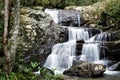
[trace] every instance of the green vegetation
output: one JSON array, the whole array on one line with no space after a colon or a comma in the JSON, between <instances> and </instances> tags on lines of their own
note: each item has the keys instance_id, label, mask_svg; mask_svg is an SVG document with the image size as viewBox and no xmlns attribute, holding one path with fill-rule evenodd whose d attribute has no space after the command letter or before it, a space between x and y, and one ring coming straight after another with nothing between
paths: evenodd
<instances>
[{"instance_id":1,"label":"green vegetation","mask_svg":"<svg viewBox=\"0 0 120 80\"><path fill-rule=\"evenodd\" d=\"M40 68L38 63L34 62L29 62L31 63L26 65L24 62L25 61L24 58L18 55L16 57L16 61L15 66L13 70L9 75L5 75L5 71L4 73L3 68L0 69L0 80L63 80L63 76L61 75L54 75L50 73L43 68ZM100 0L62 0L64 1L60 0L21 0L21 5L24 6L32 7L33 6L43 6L45 8L64 8L66 6L83 6L90 5L99 1L102 1ZM117 29L120 29L120 0L117 0L111 3L106 7L106 11L103 13L101 21L101 23L104 27L104 25L107 26ZM3 3L5 1L1 0L0 3L0 52L4 51L3 50L3 25L4 27L3 22L3 14L1 13L3 9L4 6ZM35 71L39 71L42 73L38 74L34 74L33 72ZM21 51L17 53L17 54L21 54ZM10 23L11 27L13 24L14 23ZM12 20L13 20L13 17L9 18ZM14 0L11 1L14 2Z\"/></svg>"},{"instance_id":2,"label":"green vegetation","mask_svg":"<svg viewBox=\"0 0 120 80\"><path fill-rule=\"evenodd\" d=\"M44 7L44 8L48 7L46 8L64 8L66 6L74 6L72 5L77 6L81 6L90 5L99 1L102 1L100 0L30 0L32 1L26 0L21 0L21 4L24 6L38 6L39 5Z\"/></svg>"},{"instance_id":3,"label":"green vegetation","mask_svg":"<svg viewBox=\"0 0 120 80\"><path fill-rule=\"evenodd\" d=\"M81 6L92 5L92 4L97 2L102 0L66 0L66 4L69 6L73 5L74 6Z\"/></svg>"},{"instance_id":4,"label":"green vegetation","mask_svg":"<svg viewBox=\"0 0 120 80\"><path fill-rule=\"evenodd\" d=\"M0 69L0 80L64 80L63 76L61 75L55 74L49 73L51 72L46 69L39 67L39 63L35 62L30 62L30 65L24 63L25 60L24 60L23 56L19 55L17 55L15 66L13 70L9 75L5 75L5 71L4 73L3 69ZM34 71L39 71L40 73L41 74L34 73Z\"/></svg>"},{"instance_id":5,"label":"green vegetation","mask_svg":"<svg viewBox=\"0 0 120 80\"><path fill-rule=\"evenodd\" d=\"M105 26L107 26L115 30L118 29L120 29L120 0L118 0L111 2L106 8L106 9L102 16L101 22L104 22L102 24Z\"/></svg>"}]
</instances>

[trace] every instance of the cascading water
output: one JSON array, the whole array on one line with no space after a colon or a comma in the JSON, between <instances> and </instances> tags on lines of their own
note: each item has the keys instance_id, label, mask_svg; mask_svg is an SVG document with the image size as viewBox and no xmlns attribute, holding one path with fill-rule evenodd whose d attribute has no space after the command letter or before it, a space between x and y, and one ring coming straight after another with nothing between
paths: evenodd
<instances>
[{"instance_id":1,"label":"cascading water","mask_svg":"<svg viewBox=\"0 0 120 80\"><path fill-rule=\"evenodd\" d=\"M94 62L95 61L99 61L99 44L97 43L92 43L88 44L84 44L82 50L82 55L86 56L85 57L84 61Z\"/></svg>"},{"instance_id":2,"label":"cascading water","mask_svg":"<svg viewBox=\"0 0 120 80\"><path fill-rule=\"evenodd\" d=\"M50 9L46 9L45 12L49 14L53 19L54 22L63 26L73 26L80 27L80 15L81 15L79 11L69 10L60 10Z\"/></svg>"},{"instance_id":3,"label":"cascading water","mask_svg":"<svg viewBox=\"0 0 120 80\"><path fill-rule=\"evenodd\" d=\"M58 72L62 72L67 69L69 69L72 65L73 60L76 56L76 41L79 40L83 40L86 42L83 45L82 49L82 53L80 59L84 61L95 62L100 60L100 43L98 42L111 40L111 34L107 33L102 33L101 31L101 33L94 36L90 38L90 36L92 36L88 30L84 28L67 27L66 27L68 30L68 42L63 43L59 43L53 46L52 51L52 52L48 57L44 65L44 67L46 67L50 69L55 68L57 73L58 70ZM57 18L60 18L60 15L58 16L59 11L54 10L50 10L48 9L44 11L48 13L52 16L52 17L54 21L54 22L59 23L59 19ZM78 19L78 26L80 26L80 15L77 15Z\"/></svg>"},{"instance_id":4,"label":"cascading water","mask_svg":"<svg viewBox=\"0 0 120 80\"><path fill-rule=\"evenodd\" d=\"M51 68L49 69L55 68L56 70L63 71L70 68L71 65L72 67L72 60L75 55L76 41L69 41L65 43L63 43L59 44L61 43L54 45L56 46L53 46L52 52L48 57L45 64L44 63L44 67Z\"/></svg>"},{"instance_id":5,"label":"cascading water","mask_svg":"<svg viewBox=\"0 0 120 80\"><path fill-rule=\"evenodd\" d=\"M87 31L83 31L85 30L81 28L78 29L78 28L69 27L68 30L69 37L69 41L64 43L60 43L53 46L52 52L48 57L44 65L44 67L46 67L50 69L54 68L57 70L55 71L60 71L62 72L67 69L68 69L72 66L73 58L77 55L75 54L76 46L76 40L83 40L81 39L85 40L89 39L89 35Z\"/></svg>"},{"instance_id":6,"label":"cascading water","mask_svg":"<svg viewBox=\"0 0 120 80\"><path fill-rule=\"evenodd\" d=\"M106 41L111 41L111 34L106 32L102 32L99 34L97 34L84 42L88 43L86 44L84 44L82 50L82 55L86 56L85 57L84 61L95 62L99 61L100 59L100 47L101 43L99 42ZM104 57L105 59L105 52L104 54L103 52ZM102 51L104 52L104 50Z\"/></svg>"},{"instance_id":7,"label":"cascading water","mask_svg":"<svg viewBox=\"0 0 120 80\"><path fill-rule=\"evenodd\" d=\"M49 14L50 16L51 14L51 16L54 21L54 22L58 24L58 11L56 10L46 9L45 12Z\"/></svg>"},{"instance_id":8,"label":"cascading water","mask_svg":"<svg viewBox=\"0 0 120 80\"><path fill-rule=\"evenodd\" d=\"M89 39L89 35L88 31L82 28L76 28L72 27L74 28L70 27L72 28L68 28L69 38L69 40L83 40L81 39L85 40L88 40Z\"/></svg>"}]
</instances>

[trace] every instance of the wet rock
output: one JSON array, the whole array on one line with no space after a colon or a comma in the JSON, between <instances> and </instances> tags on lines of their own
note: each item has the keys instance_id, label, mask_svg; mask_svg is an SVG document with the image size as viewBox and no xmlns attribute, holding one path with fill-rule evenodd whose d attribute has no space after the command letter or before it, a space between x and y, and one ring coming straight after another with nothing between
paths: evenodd
<instances>
[{"instance_id":1,"label":"wet rock","mask_svg":"<svg viewBox=\"0 0 120 80\"><path fill-rule=\"evenodd\" d=\"M118 62L114 64L108 68L108 70L113 71L120 71L120 62Z\"/></svg>"},{"instance_id":2,"label":"wet rock","mask_svg":"<svg viewBox=\"0 0 120 80\"><path fill-rule=\"evenodd\" d=\"M101 30L96 28L89 28L88 30L90 37L91 37L97 34L101 33Z\"/></svg>"},{"instance_id":3,"label":"wet rock","mask_svg":"<svg viewBox=\"0 0 120 80\"><path fill-rule=\"evenodd\" d=\"M76 43L84 43L86 42L82 39L83 40L77 40Z\"/></svg>"},{"instance_id":4,"label":"wet rock","mask_svg":"<svg viewBox=\"0 0 120 80\"><path fill-rule=\"evenodd\" d=\"M115 41L120 40L120 30L112 32L113 37L113 41Z\"/></svg>"},{"instance_id":5,"label":"wet rock","mask_svg":"<svg viewBox=\"0 0 120 80\"><path fill-rule=\"evenodd\" d=\"M44 69L44 72L41 71L41 75L45 75L45 73L50 73L48 74L54 75L54 72L50 69L44 67L40 67L42 68L43 71Z\"/></svg>"},{"instance_id":6,"label":"wet rock","mask_svg":"<svg viewBox=\"0 0 120 80\"><path fill-rule=\"evenodd\" d=\"M95 77L103 75L103 74L106 69L104 65L98 64L89 63L89 62L80 61L75 64L69 69L64 71L63 74L69 75L72 76L87 77Z\"/></svg>"},{"instance_id":7,"label":"wet rock","mask_svg":"<svg viewBox=\"0 0 120 80\"><path fill-rule=\"evenodd\" d=\"M84 40L79 40L75 42L77 43L76 46L76 55L81 55L82 47L85 42Z\"/></svg>"},{"instance_id":8,"label":"wet rock","mask_svg":"<svg viewBox=\"0 0 120 80\"><path fill-rule=\"evenodd\" d=\"M80 27L80 23L82 23L81 19L80 21L80 16L81 16L80 12L75 10L59 10L59 15L58 13L59 17L59 24L63 25L64 26L73 26Z\"/></svg>"},{"instance_id":9,"label":"wet rock","mask_svg":"<svg viewBox=\"0 0 120 80\"><path fill-rule=\"evenodd\" d=\"M116 41L112 42L110 42L106 43L107 49L106 55L105 53L107 59L110 60L116 61L120 61L120 57L119 59L120 55L120 45L119 47L120 43L120 42Z\"/></svg>"},{"instance_id":10,"label":"wet rock","mask_svg":"<svg viewBox=\"0 0 120 80\"><path fill-rule=\"evenodd\" d=\"M120 45L119 47L120 43L120 31L117 31L113 32L106 32L96 35L95 40L98 41L102 41L100 45L100 59L105 59L115 61L120 61L120 57L119 59L120 55Z\"/></svg>"},{"instance_id":11,"label":"wet rock","mask_svg":"<svg viewBox=\"0 0 120 80\"><path fill-rule=\"evenodd\" d=\"M115 41L120 40L120 31L115 31L117 32L104 32L96 35L95 38L96 41Z\"/></svg>"}]
</instances>

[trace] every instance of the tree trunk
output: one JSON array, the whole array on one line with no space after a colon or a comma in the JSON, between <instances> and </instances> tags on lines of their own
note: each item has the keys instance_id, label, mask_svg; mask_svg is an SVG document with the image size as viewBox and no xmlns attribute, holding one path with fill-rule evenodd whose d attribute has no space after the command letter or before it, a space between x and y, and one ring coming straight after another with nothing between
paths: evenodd
<instances>
[{"instance_id":1,"label":"tree trunk","mask_svg":"<svg viewBox=\"0 0 120 80\"><path fill-rule=\"evenodd\" d=\"M5 8L4 15L4 32L3 36L4 40L4 49L5 61L4 68L7 74L11 71L11 66L10 59L10 55L8 51L8 34L9 20L10 6L10 0L5 0L5 5L4 10Z\"/></svg>"},{"instance_id":2,"label":"tree trunk","mask_svg":"<svg viewBox=\"0 0 120 80\"><path fill-rule=\"evenodd\" d=\"M12 70L14 66L15 60L16 51L17 47L17 41L18 43L17 39L19 31L20 17L20 0L15 0L15 8L14 15L15 13L14 18L14 26L13 30L14 30L9 41L9 43L8 42L8 32L9 22L9 18L10 14L9 16L10 12L10 0L5 0L5 5L4 20L4 36L3 34L4 40L4 47L5 61L4 68L7 74L9 74ZM9 44L9 48L8 45L8 43Z\"/></svg>"},{"instance_id":3,"label":"tree trunk","mask_svg":"<svg viewBox=\"0 0 120 80\"><path fill-rule=\"evenodd\" d=\"M12 34L10 42L12 42L12 44L9 51L11 60L11 66L14 67L15 59L16 52L18 41L17 42L18 38L19 31L20 25L19 27L20 21L20 0L15 0L15 5L14 9L15 7L14 15L15 13L14 18L14 26L13 30L14 30Z\"/></svg>"}]
</instances>

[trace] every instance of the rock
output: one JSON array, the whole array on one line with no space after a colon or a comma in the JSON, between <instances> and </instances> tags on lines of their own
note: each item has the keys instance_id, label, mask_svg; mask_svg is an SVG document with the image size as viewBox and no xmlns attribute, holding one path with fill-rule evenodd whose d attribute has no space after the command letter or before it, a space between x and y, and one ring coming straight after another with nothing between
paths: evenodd
<instances>
[{"instance_id":1,"label":"rock","mask_svg":"<svg viewBox=\"0 0 120 80\"><path fill-rule=\"evenodd\" d=\"M36 62L40 63L39 66L43 65L44 61L45 62L47 55L47 54L42 55L44 54L27 54L25 55L25 59L24 63L27 64L29 64L32 60L32 62Z\"/></svg>"},{"instance_id":2,"label":"rock","mask_svg":"<svg viewBox=\"0 0 120 80\"><path fill-rule=\"evenodd\" d=\"M45 73L50 73L48 74L54 75L54 72L51 70L47 68L43 67L40 68L43 68L41 69L45 71L42 72L41 70L41 75L45 75Z\"/></svg>"},{"instance_id":3,"label":"rock","mask_svg":"<svg viewBox=\"0 0 120 80\"><path fill-rule=\"evenodd\" d=\"M81 12L81 17L84 24L88 22L94 23L96 20L100 19L102 14L105 10L105 7L110 3L113 1L116 1L114 0L103 0L105 1L101 1L96 3L92 5L86 6L69 6L64 9L71 10L77 10Z\"/></svg>"},{"instance_id":4,"label":"rock","mask_svg":"<svg viewBox=\"0 0 120 80\"><path fill-rule=\"evenodd\" d=\"M113 71L120 71L120 62L116 62L118 63L114 64L108 68L108 70Z\"/></svg>"},{"instance_id":5,"label":"rock","mask_svg":"<svg viewBox=\"0 0 120 80\"><path fill-rule=\"evenodd\" d=\"M103 41L105 42L101 42L100 49L100 59L105 59L115 61L120 61L119 56L120 58L120 45L119 47L120 43L120 31L116 31L114 32L106 32L96 35L95 40L99 41Z\"/></svg>"},{"instance_id":6,"label":"rock","mask_svg":"<svg viewBox=\"0 0 120 80\"><path fill-rule=\"evenodd\" d=\"M113 41L115 42L109 42L104 45L108 48L107 49L105 56L106 54L106 59L116 61L120 61L120 57L119 59L120 55L120 48L119 44L120 46L120 41L118 44L117 41Z\"/></svg>"},{"instance_id":7,"label":"rock","mask_svg":"<svg viewBox=\"0 0 120 80\"><path fill-rule=\"evenodd\" d=\"M85 42L84 40L80 40L75 42L77 43L76 46L76 55L81 55L82 47Z\"/></svg>"},{"instance_id":8,"label":"rock","mask_svg":"<svg viewBox=\"0 0 120 80\"><path fill-rule=\"evenodd\" d=\"M97 34L101 33L101 30L96 28L88 28L88 30L90 37L92 37Z\"/></svg>"},{"instance_id":9,"label":"rock","mask_svg":"<svg viewBox=\"0 0 120 80\"><path fill-rule=\"evenodd\" d=\"M83 40L77 40L76 43L85 43L85 41Z\"/></svg>"},{"instance_id":10,"label":"rock","mask_svg":"<svg viewBox=\"0 0 120 80\"><path fill-rule=\"evenodd\" d=\"M21 51L25 53L23 54L28 54L29 57L29 54L40 54L41 56L50 54L51 52L52 46L57 43L62 42L64 41L64 37L66 37L62 34L65 32L65 29L54 23L51 17L52 16L50 16L44 12L42 10L40 7L33 8L29 8L25 7L27 8L22 8L21 11L22 11L21 16L21 25L20 30L19 41L18 50L23 50ZM44 56L44 60L43 58L38 58L40 59L38 60L35 61L42 63L44 63L45 57L46 57L48 56ZM35 58L37 57L35 56L30 56ZM42 59L41 61L39 60L41 59Z\"/></svg>"},{"instance_id":11,"label":"rock","mask_svg":"<svg viewBox=\"0 0 120 80\"><path fill-rule=\"evenodd\" d=\"M95 77L103 75L103 73L104 73L106 69L104 65L100 64L95 64L87 62L81 61L80 61L75 64L69 69L64 71L63 74L64 74L72 76L86 77Z\"/></svg>"},{"instance_id":12,"label":"rock","mask_svg":"<svg viewBox=\"0 0 120 80\"><path fill-rule=\"evenodd\" d=\"M104 32L96 35L95 38L96 41L115 41L120 40L120 31L115 31L117 32Z\"/></svg>"},{"instance_id":13,"label":"rock","mask_svg":"<svg viewBox=\"0 0 120 80\"><path fill-rule=\"evenodd\" d=\"M59 18L59 24L60 24L64 26L73 26L80 27L80 24L83 22L80 20L81 14L79 11L73 10L59 10L59 14L58 12Z\"/></svg>"}]
</instances>

